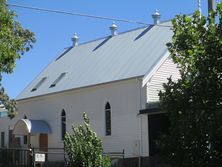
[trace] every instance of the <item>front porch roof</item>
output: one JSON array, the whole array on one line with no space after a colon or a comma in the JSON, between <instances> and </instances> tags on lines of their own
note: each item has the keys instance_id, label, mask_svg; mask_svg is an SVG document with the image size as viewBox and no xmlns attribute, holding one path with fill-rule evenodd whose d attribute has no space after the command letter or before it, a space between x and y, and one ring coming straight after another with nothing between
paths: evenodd
<instances>
[{"instance_id":1,"label":"front porch roof","mask_svg":"<svg viewBox=\"0 0 222 167\"><path fill-rule=\"evenodd\" d=\"M13 134L19 135L36 134L49 134L51 133L51 129L47 122L46 122L42 120L34 120L24 119L20 119L15 125L13 130Z\"/></svg>"},{"instance_id":2,"label":"front porch roof","mask_svg":"<svg viewBox=\"0 0 222 167\"><path fill-rule=\"evenodd\" d=\"M162 111L160 108L160 102L151 102L146 104L146 108L145 109L141 109L139 112L139 114L146 114L151 115L155 114L166 113L166 111Z\"/></svg>"}]
</instances>

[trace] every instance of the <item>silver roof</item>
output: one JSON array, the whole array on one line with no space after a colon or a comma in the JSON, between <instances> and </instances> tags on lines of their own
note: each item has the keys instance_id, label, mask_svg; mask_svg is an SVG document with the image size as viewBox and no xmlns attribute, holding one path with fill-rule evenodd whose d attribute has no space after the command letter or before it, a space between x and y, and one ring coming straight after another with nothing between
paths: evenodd
<instances>
[{"instance_id":1,"label":"silver roof","mask_svg":"<svg viewBox=\"0 0 222 167\"><path fill-rule=\"evenodd\" d=\"M150 71L167 52L166 43L171 40L172 34L171 27L169 22L165 22L158 26L158 25L140 28L130 31L122 33L116 36L109 36L105 38L85 43L76 47L70 48L57 58L42 71L20 94L17 98L18 100L54 93L79 88L101 84L121 80L137 77L142 77ZM50 86L62 73L67 73L55 86L50 88ZM46 76L46 80L39 86L37 90L33 91L31 90Z\"/></svg>"},{"instance_id":2,"label":"silver roof","mask_svg":"<svg viewBox=\"0 0 222 167\"><path fill-rule=\"evenodd\" d=\"M31 134L41 134L39 133L45 134L49 134L51 133L51 129L47 122L46 122L42 120L34 120L24 119L20 119L15 125L13 130L13 134L20 135L26 135L30 133Z\"/></svg>"}]
</instances>

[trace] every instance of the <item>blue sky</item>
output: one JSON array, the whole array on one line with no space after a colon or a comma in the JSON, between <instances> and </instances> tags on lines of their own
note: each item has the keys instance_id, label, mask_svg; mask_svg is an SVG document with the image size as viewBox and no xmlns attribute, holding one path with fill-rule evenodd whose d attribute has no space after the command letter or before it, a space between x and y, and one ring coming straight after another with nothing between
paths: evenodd
<instances>
[{"instance_id":1,"label":"blue sky","mask_svg":"<svg viewBox=\"0 0 222 167\"><path fill-rule=\"evenodd\" d=\"M71 38L76 31L80 39L80 43L100 38L105 36L110 35L109 27L113 22L109 20L102 20L51 13L37 11L13 7L9 7L17 13L18 19L24 27L29 29L35 33L37 41L31 51L27 53L18 61L13 74L3 76L3 85L11 98L15 98L51 61L55 59L63 49L72 45ZM12 4L16 4L42 8L72 12L84 13L94 15L133 20L144 22L150 24L153 22L151 16L155 9L159 10L161 14L161 21L172 19L176 14L188 14L193 13L194 10L197 10L197 0L138 0L61 0L8 0L8 3ZM141 25L137 24L117 22L119 32L123 32L134 28L141 27ZM202 0L202 9L203 13L207 14L207 0Z\"/></svg>"}]
</instances>

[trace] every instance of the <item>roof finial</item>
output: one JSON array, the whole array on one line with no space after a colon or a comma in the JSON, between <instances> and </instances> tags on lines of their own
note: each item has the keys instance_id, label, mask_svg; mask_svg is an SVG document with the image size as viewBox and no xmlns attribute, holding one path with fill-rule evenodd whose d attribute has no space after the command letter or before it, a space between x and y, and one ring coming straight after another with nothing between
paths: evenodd
<instances>
[{"instance_id":1,"label":"roof finial","mask_svg":"<svg viewBox=\"0 0 222 167\"><path fill-rule=\"evenodd\" d=\"M158 10L156 9L154 14L152 14L153 22L154 20L154 25L156 25L160 23L160 16L161 16Z\"/></svg>"},{"instance_id":2,"label":"roof finial","mask_svg":"<svg viewBox=\"0 0 222 167\"><path fill-rule=\"evenodd\" d=\"M116 36L117 35L117 31L118 27L115 23L114 20L112 24L110 27L109 27L111 31L112 36Z\"/></svg>"},{"instance_id":3,"label":"roof finial","mask_svg":"<svg viewBox=\"0 0 222 167\"><path fill-rule=\"evenodd\" d=\"M73 47L78 46L79 36L78 38L77 33L74 33L74 36L72 38L73 43Z\"/></svg>"}]
</instances>

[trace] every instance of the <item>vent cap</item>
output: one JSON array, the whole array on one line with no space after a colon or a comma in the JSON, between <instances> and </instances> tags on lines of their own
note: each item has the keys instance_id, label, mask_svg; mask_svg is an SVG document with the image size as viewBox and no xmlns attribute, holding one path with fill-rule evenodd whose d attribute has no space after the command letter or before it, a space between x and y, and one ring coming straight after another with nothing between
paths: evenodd
<instances>
[{"instance_id":1,"label":"vent cap","mask_svg":"<svg viewBox=\"0 0 222 167\"><path fill-rule=\"evenodd\" d=\"M71 40L72 40L73 43L73 47L78 46L79 36L78 38L77 33L74 33L74 35Z\"/></svg>"},{"instance_id":2,"label":"vent cap","mask_svg":"<svg viewBox=\"0 0 222 167\"><path fill-rule=\"evenodd\" d=\"M152 18L153 18L154 25L156 25L160 23L160 16L161 16L158 10L156 9L154 14L152 14Z\"/></svg>"},{"instance_id":3,"label":"vent cap","mask_svg":"<svg viewBox=\"0 0 222 167\"><path fill-rule=\"evenodd\" d=\"M111 31L111 35L114 36L118 35L117 31L118 27L115 23L114 21L111 26L109 28Z\"/></svg>"}]
</instances>

